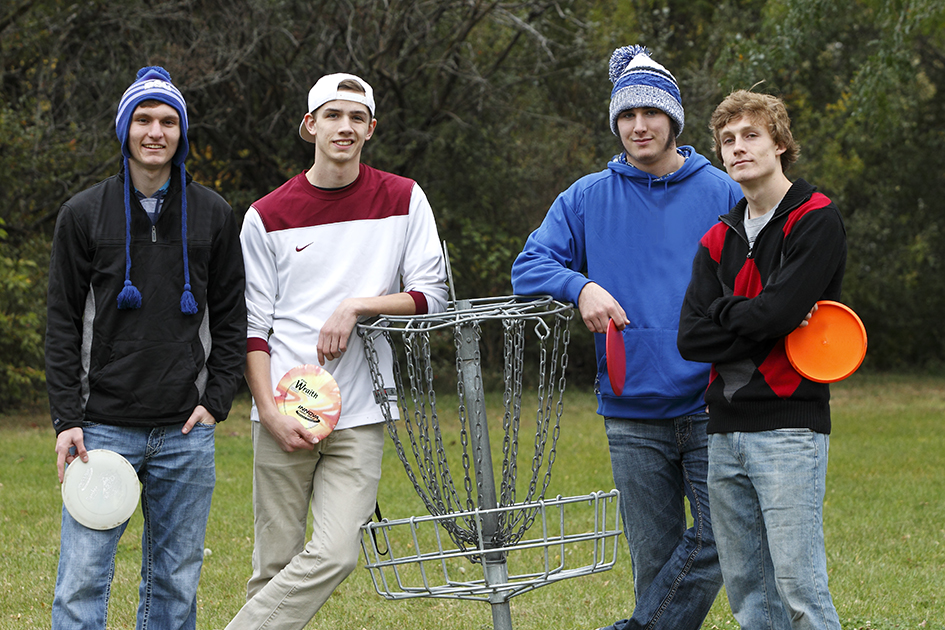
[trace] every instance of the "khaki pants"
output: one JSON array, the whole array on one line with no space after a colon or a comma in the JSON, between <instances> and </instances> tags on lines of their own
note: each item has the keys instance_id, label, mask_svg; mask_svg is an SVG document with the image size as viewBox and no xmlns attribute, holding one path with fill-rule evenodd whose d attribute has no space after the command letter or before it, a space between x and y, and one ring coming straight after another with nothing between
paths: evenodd
<instances>
[{"instance_id":1,"label":"khaki pants","mask_svg":"<svg viewBox=\"0 0 945 630\"><path fill-rule=\"evenodd\" d=\"M373 515L381 469L385 425L376 424L335 431L309 451L283 452L261 424L253 422L254 464L253 489L255 544L253 555L253 574L247 585L247 602L226 628L233 630L276 628L282 630L301 629L311 620L333 591L356 567L360 549L360 528ZM310 506L314 529L312 539L305 543L307 513Z\"/></svg>"}]
</instances>

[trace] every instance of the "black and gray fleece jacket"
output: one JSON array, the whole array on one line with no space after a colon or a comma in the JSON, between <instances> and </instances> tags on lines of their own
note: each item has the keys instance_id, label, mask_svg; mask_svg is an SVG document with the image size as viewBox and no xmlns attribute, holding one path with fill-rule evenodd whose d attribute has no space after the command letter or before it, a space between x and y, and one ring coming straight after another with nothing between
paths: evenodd
<instances>
[{"instance_id":1,"label":"black and gray fleece jacket","mask_svg":"<svg viewBox=\"0 0 945 630\"><path fill-rule=\"evenodd\" d=\"M47 307L46 374L52 420L57 433L89 421L118 426L162 426L184 422L200 403L220 422L226 418L244 370L246 335L243 264L237 218L221 196L187 178L187 233L191 289L199 309L194 316L180 312L183 272L180 175L175 172L159 218L154 225L136 198L131 194L130 273L143 298L139 309L119 310L116 298L123 287L126 263L126 225L124 207L124 173L118 174L74 196L60 209L52 246Z\"/></svg>"}]
</instances>

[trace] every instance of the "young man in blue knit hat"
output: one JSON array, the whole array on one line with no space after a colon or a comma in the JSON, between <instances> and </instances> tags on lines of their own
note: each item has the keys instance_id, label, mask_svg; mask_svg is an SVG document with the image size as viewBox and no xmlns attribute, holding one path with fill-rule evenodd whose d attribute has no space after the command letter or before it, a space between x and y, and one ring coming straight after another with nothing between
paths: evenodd
<instances>
[{"instance_id":1,"label":"young man in blue knit hat","mask_svg":"<svg viewBox=\"0 0 945 630\"><path fill-rule=\"evenodd\" d=\"M829 590L823 527L823 507L831 425L828 384L808 380L796 371L786 355L784 337L809 320L819 300L839 300L848 248L842 218L831 200L802 179L791 182L784 173L799 155L784 103L776 97L737 89L718 106L710 119L718 157L745 193L745 199L730 210L702 238L692 266L692 278L681 310L678 343L682 355L692 360L712 363L711 381L705 395L709 413L709 487L722 569L731 608L741 627L780 630L841 630Z\"/></svg>"},{"instance_id":2,"label":"young man in blue knit hat","mask_svg":"<svg viewBox=\"0 0 945 630\"><path fill-rule=\"evenodd\" d=\"M545 294L577 304L586 327L596 334L598 413L604 417L615 484L620 493L621 515L631 554L634 583L634 609L631 617L614 622L608 630L647 629L687 630L699 628L718 593L722 580L713 538L706 485L707 459L704 393L710 375L707 366L685 361L675 347L679 312L690 274L690 264L701 235L742 196L738 185L692 148L675 144L685 122L680 92L674 76L639 46L617 48L610 60L611 81L610 126L624 148L602 171L581 178L557 198L539 228L531 234L512 268L512 287L517 294ZM619 395L611 386L605 366L616 359L605 356L605 332L611 319L623 333L627 379ZM687 528L686 499L695 524Z\"/></svg>"},{"instance_id":3,"label":"young man in blue knit hat","mask_svg":"<svg viewBox=\"0 0 945 630\"><path fill-rule=\"evenodd\" d=\"M115 125L123 159L121 172L72 197L61 207L53 239L47 305L46 372L60 483L66 467L77 458L89 462L88 450L107 449L126 457L138 474L144 523L138 629L194 629L196 622L196 591L202 564L204 539L214 483L214 425L226 418L244 369L246 320L243 265L236 218L222 197L189 179L183 164L188 152L186 103L163 67L143 68L119 102ZM52 613L52 628L104 629L117 544L128 522L103 531L84 526L63 507L60 557Z\"/></svg>"}]
</instances>

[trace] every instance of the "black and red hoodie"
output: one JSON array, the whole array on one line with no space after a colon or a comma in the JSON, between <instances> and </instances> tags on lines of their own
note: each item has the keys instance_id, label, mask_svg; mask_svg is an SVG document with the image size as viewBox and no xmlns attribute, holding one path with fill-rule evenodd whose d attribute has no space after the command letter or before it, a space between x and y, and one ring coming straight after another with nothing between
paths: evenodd
<instances>
[{"instance_id":1,"label":"black and red hoodie","mask_svg":"<svg viewBox=\"0 0 945 630\"><path fill-rule=\"evenodd\" d=\"M750 248L743 224L747 202L743 199L702 237L693 265L692 275L682 307L677 342L680 353L687 360L713 363L705 397L710 415L708 433L750 432L789 428L807 428L820 433L830 433L829 386L805 379L792 367L785 353L784 337L795 329L818 300L839 300L847 250L845 232L841 217L833 202L800 178L794 183Z\"/></svg>"}]
</instances>

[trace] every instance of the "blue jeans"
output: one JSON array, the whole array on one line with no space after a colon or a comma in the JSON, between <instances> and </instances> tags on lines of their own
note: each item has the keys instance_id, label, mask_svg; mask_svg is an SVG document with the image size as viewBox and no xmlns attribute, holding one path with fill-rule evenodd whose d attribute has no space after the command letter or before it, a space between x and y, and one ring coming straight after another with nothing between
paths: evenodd
<instances>
[{"instance_id":1,"label":"blue jeans","mask_svg":"<svg viewBox=\"0 0 945 630\"><path fill-rule=\"evenodd\" d=\"M197 423L188 435L181 434L182 424L150 429L86 423L82 426L84 443L88 450L104 448L118 452L133 465L142 484L141 506L144 519L137 630L165 630L194 629L196 624L196 594L203 557L204 540L215 479L213 426ZM128 523L103 531L90 529L80 524L63 507L61 531L61 548L52 613L52 630L92 629L104 630L118 542Z\"/></svg>"},{"instance_id":2,"label":"blue jeans","mask_svg":"<svg viewBox=\"0 0 945 630\"><path fill-rule=\"evenodd\" d=\"M715 519L715 529L727 594L734 616L742 628L754 630L840 629L839 620L828 589L822 513L830 436L805 429L781 429L754 433L730 433L709 435L709 493Z\"/></svg>"},{"instance_id":3,"label":"blue jeans","mask_svg":"<svg viewBox=\"0 0 945 630\"><path fill-rule=\"evenodd\" d=\"M607 417L605 422L616 488L620 491L621 514L631 554L634 585L635 606L632 618L614 622L614 630L648 629L686 630L699 628L716 598L723 582L713 536L706 482L708 460L706 426L709 418L706 413L665 420L632 420ZM687 497L694 522L688 529L685 505Z\"/></svg>"}]
</instances>

